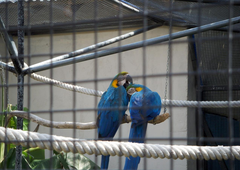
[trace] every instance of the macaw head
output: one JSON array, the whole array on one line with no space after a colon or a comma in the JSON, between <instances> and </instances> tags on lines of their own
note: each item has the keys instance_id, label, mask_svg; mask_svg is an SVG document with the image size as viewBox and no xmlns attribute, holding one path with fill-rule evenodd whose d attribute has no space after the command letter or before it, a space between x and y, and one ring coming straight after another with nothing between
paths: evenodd
<instances>
[{"instance_id":1,"label":"macaw head","mask_svg":"<svg viewBox=\"0 0 240 170\"><path fill-rule=\"evenodd\" d=\"M126 89L126 90L128 94L128 95L132 96L135 92L139 92L143 90L143 89L148 90L149 90L146 86L138 84L130 84Z\"/></svg>"},{"instance_id":2,"label":"macaw head","mask_svg":"<svg viewBox=\"0 0 240 170\"><path fill-rule=\"evenodd\" d=\"M113 79L110 85L115 88L117 88L119 86L124 86L125 88L126 89L129 85L133 83L132 77L127 73L129 72L122 72L118 74L113 78Z\"/></svg>"}]
</instances>

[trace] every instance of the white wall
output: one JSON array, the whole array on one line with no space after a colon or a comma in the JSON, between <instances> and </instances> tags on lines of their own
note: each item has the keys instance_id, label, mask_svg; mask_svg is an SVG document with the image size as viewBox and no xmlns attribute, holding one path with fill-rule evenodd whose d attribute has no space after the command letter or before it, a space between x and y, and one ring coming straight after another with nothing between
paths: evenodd
<instances>
[{"instance_id":1,"label":"white wall","mask_svg":"<svg viewBox=\"0 0 240 170\"><path fill-rule=\"evenodd\" d=\"M166 74L166 68L168 53L168 44L164 43L156 45L129 51L118 54L112 55L95 60L86 61L75 65L70 65L52 69L52 77L57 80L68 82L77 81L88 81L86 82L78 82L75 84L89 88L95 88L95 84L98 89L104 91L109 85L110 81L97 81L94 83L93 79L113 78L119 71L128 71L131 76L141 76L143 73L143 59L145 56L145 67L147 75L153 75L160 74L158 77L150 78L146 78L146 85L151 89L158 92L163 99L165 92L165 76L161 74ZM24 93L24 106L29 108L32 111L38 111L37 115L46 119L50 119L50 114L49 110L52 109L53 121L72 121L85 122L94 121L96 117L96 112L91 110L89 111L76 111L76 119L73 118L73 111L58 112L61 110L65 110L78 109L95 109L100 98L76 93L55 87L51 88L49 84L45 84L30 79L26 76L25 81L26 85ZM92 32L86 32L76 33L75 39L76 39L75 47L73 47L73 34L55 34L52 39L52 49L51 48L51 40L49 34L43 35L36 35L29 37L25 37L25 55L29 53L31 57L24 60L30 65L50 58L49 54L52 50L53 56L59 54L71 52L75 49L79 49L95 43L95 39L99 42L119 35L119 30L110 30L108 31L99 31L97 35ZM150 140L146 143L170 144L169 137L187 138L187 108L174 108L171 110L166 111L171 113L171 118L163 123L156 125L148 125L147 138L157 138L157 140ZM188 72L188 51L186 38L182 38L172 42L172 73ZM149 169L170 169L170 165L174 169L183 170L187 169L187 160L149 159L140 162L139 170L144 168L144 161ZM187 100L187 94L188 76L172 76L168 91L171 91L171 96L166 97L177 100ZM97 130L75 130L75 137L85 139L95 139ZM169 31L169 27L162 27L147 32L146 37L151 38L167 34ZM119 169L119 161L120 159L123 167L125 158L111 157L109 169ZM13 104L17 103L17 87L9 87L9 102ZM120 129L121 135L117 134L115 138L121 137L125 139L128 138L130 124L123 124ZM53 129L52 134L73 137L74 137L74 130L69 130ZM108 47L107 48L143 40L144 35L139 35L129 39ZM9 74L9 84L16 84L16 78L11 74ZM51 134L50 128L46 128L41 126L39 132ZM187 144L187 140L172 140L172 144ZM42 71L37 74L49 77L51 76L50 71ZM143 78L135 78L134 83L143 83ZM3 43L0 47L0 54L5 55ZM122 34L136 29L123 29ZM31 122L31 131L35 128L36 124ZM96 156L85 155L94 161ZM173 32L179 31L183 28L174 28ZM100 155L97 159L100 166ZM73 78L73 72L77 74ZM17 42L17 36L14 41ZM74 104L74 95L76 99ZM95 78L95 71L97 73Z\"/></svg>"}]
</instances>

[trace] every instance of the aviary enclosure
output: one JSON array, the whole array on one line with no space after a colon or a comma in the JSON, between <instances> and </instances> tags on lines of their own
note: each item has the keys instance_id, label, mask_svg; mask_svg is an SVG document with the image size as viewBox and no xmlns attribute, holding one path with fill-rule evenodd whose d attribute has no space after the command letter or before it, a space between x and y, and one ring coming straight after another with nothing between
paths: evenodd
<instances>
[{"instance_id":1,"label":"aviary enclosure","mask_svg":"<svg viewBox=\"0 0 240 170\"><path fill-rule=\"evenodd\" d=\"M101 164L101 155L110 155L109 169L123 169L126 157L142 157L137 169L189 169L193 170L208 169L240 169L240 127L239 123L240 99L240 0L234 0L79 0L57 0L53 1L45 0L26 1L20 0L0 0L0 30L1 34L0 53L1 93L0 162L0 168L6 169L99 169ZM131 120L128 104L126 113L116 134L112 141L98 139L98 132L96 123L99 110L98 103L115 75L125 71L131 76L134 83L144 85L161 96L161 114L149 122L144 143L128 142ZM116 108L120 111L125 108L120 107ZM107 108L109 112L115 108Z\"/></svg>"}]
</instances>

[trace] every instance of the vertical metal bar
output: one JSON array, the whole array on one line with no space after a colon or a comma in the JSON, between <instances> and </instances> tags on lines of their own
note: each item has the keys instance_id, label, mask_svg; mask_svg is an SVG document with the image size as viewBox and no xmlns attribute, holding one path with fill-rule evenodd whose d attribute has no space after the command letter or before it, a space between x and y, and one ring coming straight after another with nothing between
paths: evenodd
<instances>
[{"instance_id":1,"label":"vertical metal bar","mask_svg":"<svg viewBox=\"0 0 240 170\"><path fill-rule=\"evenodd\" d=\"M23 67L24 59L23 57L24 53L24 31L22 28L24 25L24 0L19 0L18 3L18 55L19 61L22 67ZM18 110L23 110L23 106L24 88L24 74L20 73L22 74L18 74L17 80L18 82L18 89L17 100L17 104ZM18 145L16 149L16 160L15 169L20 170L22 169L22 146ZM23 127L23 118L18 117L17 120L17 129L22 129Z\"/></svg>"},{"instance_id":2,"label":"vertical metal bar","mask_svg":"<svg viewBox=\"0 0 240 170\"><path fill-rule=\"evenodd\" d=\"M53 93L53 85L51 82L50 87L50 109L49 107L50 119L51 123L50 130L50 139L51 149L52 147L52 141L53 139L52 140L53 130L53 123L52 125L54 117L53 112L54 114L53 109L53 102L54 98ZM50 48L50 59L54 58L53 57L53 37L54 31L53 27L48 28L51 30L49 30L50 36L49 40L50 46L49 44ZM52 26L53 23L53 1L50 1L49 4L49 21ZM53 76L53 70L52 63L51 61L49 70L50 74L50 77L52 80ZM49 165L49 169L53 169L54 167L54 163L52 158ZM53 152L50 152L50 157L52 157L53 156Z\"/></svg>"},{"instance_id":3,"label":"vertical metal bar","mask_svg":"<svg viewBox=\"0 0 240 170\"><path fill-rule=\"evenodd\" d=\"M197 121L198 126L197 131L198 136L197 141L197 145L201 146L203 143L202 139L204 136L202 128L203 124L203 113L200 104L199 104L197 108L197 117L198 123ZM199 63L198 62L197 69L197 76L196 74L197 80L197 98L198 104L201 100L202 102L202 92L200 91L202 83L201 82L201 68ZM197 41L198 47L196 47L200 50L197 50L197 57L199 58L199 62L200 61L202 57L201 55L202 55L201 51L202 47L202 31L201 27L198 27L197 37ZM202 5L201 1L203 0L198 0L198 6L197 11L198 17L197 24L200 25L202 24L201 16L202 12ZM199 170L202 169L204 169L204 160L197 160L197 166Z\"/></svg>"},{"instance_id":4,"label":"vertical metal bar","mask_svg":"<svg viewBox=\"0 0 240 170\"><path fill-rule=\"evenodd\" d=\"M173 90L172 81L173 83L172 68L173 64L172 57L173 59L172 52L172 37L173 27L172 29L173 23L173 16L172 18L173 12L173 0L170 0L169 3L170 18L169 19L169 37L168 48L168 52L167 67L166 65L168 72L167 70L167 75L169 79L169 86L170 84L169 93L169 98L172 99L173 95L172 88ZM172 146L174 141L173 136L174 129L173 128L173 119L170 120L170 125L169 129L170 133L170 145ZM170 161L170 169L173 170L174 168L174 163L172 158ZM172 107L169 108L169 112L171 115L172 111ZM167 83L167 80L166 81ZM167 88L166 89L167 91Z\"/></svg>"},{"instance_id":5,"label":"vertical metal bar","mask_svg":"<svg viewBox=\"0 0 240 170\"><path fill-rule=\"evenodd\" d=\"M145 86L147 85L146 74L147 67L146 62L146 45L147 47L146 39L147 41L146 31L144 31L142 35L143 40L142 57L142 69L143 67L142 73L143 85ZM148 23L148 0L145 0L143 3L143 10L141 12L143 13L142 17L143 15L143 29L146 29L146 27ZM143 169L147 169L147 160L145 156L142 161L143 161ZM147 142L147 138L143 138L145 144ZM146 107L147 107L146 103L144 103L143 106ZM146 110L142 111L145 112L146 112ZM146 154L145 152L144 154ZM145 92L144 93L145 95Z\"/></svg>"},{"instance_id":6,"label":"vertical metal bar","mask_svg":"<svg viewBox=\"0 0 240 170\"><path fill-rule=\"evenodd\" d=\"M72 41L73 46L72 48L74 52L76 49L76 24L75 26L76 18L76 0L72 0L71 3L72 7L73 5L72 12L72 22L74 23L73 26L72 36L73 40ZM73 138L76 138L77 137L76 126L77 117L76 114L77 113L76 110L76 105L77 107L76 101L77 99L76 92L73 91L73 112L72 110L73 116L73 121L74 125L73 132ZM76 76L77 68L76 63L77 62L73 61L73 84L76 85ZM76 158L74 155L73 160L73 166L76 167L75 164L76 166ZM75 148L75 142L73 142Z\"/></svg>"},{"instance_id":7,"label":"vertical metal bar","mask_svg":"<svg viewBox=\"0 0 240 170\"><path fill-rule=\"evenodd\" d=\"M94 44L97 44L98 40L98 0L94 0ZM94 87L97 91L98 89L98 81L97 83L98 76L97 71L98 73L98 60L96 59L94 59ZM94 49L93 57L96 58L97 58L97 49ZM96 96L94 99L94 105L97 106L98 104L98 100ZM98 140L98 131L95 131L95 140ZM94 115L95 115L94 119L96 120L97 118L98 111L96 110ZM95 163L98 164L98 160L96 156L95 159Z\"/></svg>"},{"instance_id":8,"label":"vertical metal bar","mask_svg":"<svg viewBox=\"0 0 240 170\"><path fill-rule=\"evenodd\" d=\"M118 36L122 35L122 26L123 8L121 4L119 4L118 7ZM121 70L121 61L122 53L123 52L119 51L118 56L118 71L120 74ZM119 126L118 133L119 133L118 140L121 141L122 133L122 126ZM119 111L119 117L120 115L120 103L121 103L120 101L122 97L121 95L122 95L121 91L119 91L119 96L120 96L118 100L119 104L118 106L119 108L118 113ZM121 165L122 159L122 157L119 157L118 162L118 169L122 169L122 163ZM122 43L122 41L118 41L118 47L120 47Z\"/></svg>"},{"instance_id":9,"label":"vertical metal bar","mask_svg":"<svg viewBox=\"0 0 240 170\"><path fill-rule=\"evenodd\" d=\"M228 91L229 111L229 120L228 118L229 124L229 144L231 152L232 152L232 147L234 140L234 136L233 117L232 106L230 103L232 100L232 87L233 83L232 72L232 68L233 64L232 62L233 56L232 58L233 52L233 25L232 21L233 13L233 0L230 0L229 3L229 19L228 36L228 42L229 46L228 57ZM236 169L235 168L234 159L231 154L230 160L229 161L230 165L229 169L232 170Z\"/></svg>"}]
</instances>

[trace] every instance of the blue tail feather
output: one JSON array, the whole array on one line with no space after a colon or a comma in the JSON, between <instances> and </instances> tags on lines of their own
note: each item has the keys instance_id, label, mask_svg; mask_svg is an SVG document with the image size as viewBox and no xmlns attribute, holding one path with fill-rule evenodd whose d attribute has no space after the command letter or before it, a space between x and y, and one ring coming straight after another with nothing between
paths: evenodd
<instances>
[{"instance_id":1,"label":"blue tail feather","mask_svg":"<svg viewBox=\"0 0 240 170\"><path fill-rule=\"evenodd\" d=\"M132 142L143 143L144 141L144 140L146 133L147 126L147 122L143 122L142 124L137 125L133 123L132 123L129 136L129 141ZM137 170L139 162L140 162L140 157L134 157L130 156L129 158L126 158L125 163L124 170Z\"/></svg>"},{"instance_id":2,"label":"blue tail feather","mask_svg":"<svg viewBox=\"0 0 240 170\"><path fill-rule=\"evenodd\" d=\"M124 169L125 170L133 170L138 168L138 165L140 161L140 157L134 157L130 156L129 158L126 158Z\"/></svg>"},{"instance_id":3,"label":"blue tail feather","mask_svg":"<svg viewBox=\"0 0 240 170\"><path fill-rule=\"evenodd\" d=\"M160 114L161 108L161 99L158 93L154 92L153 92L148 88L142 85L136 84L132 84L134 85L129 85L128 89L134 88L136 92L132 94L130 101L130 108L129 110L132 121L131 130L130 128L129 142L144 143L145 135L146 135L147 125L148 121L153 119ZM140 157L132 158L134 157L128 157L130 158L126 158L124 169L127 170L131 169L132 170L137 170L139 162L140 162ZM150 108L153 107L155 108Z\"/></svg>"},{"instance_id":4,"label":"blue tail feather","mask_svg":"<svg viewBox=\"0 0 240 170\"><path fill-rule=\"evenodd\" d=\"M101 169L108 169L109 161L109 157L111 156L102 156L101 165Z\"/></svg>"}]
</instances>

